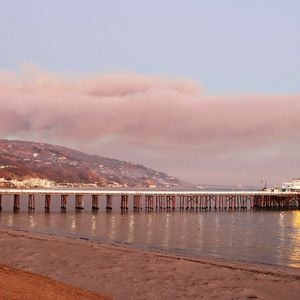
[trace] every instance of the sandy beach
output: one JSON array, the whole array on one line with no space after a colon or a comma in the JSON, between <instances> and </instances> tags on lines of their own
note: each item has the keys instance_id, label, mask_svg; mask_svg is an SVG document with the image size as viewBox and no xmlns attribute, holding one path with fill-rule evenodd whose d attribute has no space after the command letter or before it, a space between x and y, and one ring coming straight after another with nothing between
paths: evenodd
<instances>
[{"instance_id":1,"label":"sandy beach","mask_svg":"<svg viewBox=\"0 0 300 300\"><path fill-rule=\"evenodd\" d=\"M0 265L0 295L1 299L10 300L16 299L29 300L51 299L62 300L72 300L76 299L85 300L109 300L110 298L103 297L93 292L84 290L55 281L44 276L38 275L8 267L9 266Z\"/></svg>"},{"instance_id":2,"label":"sandy beach","mask_svg":"<svg viewBox=\"0 0 300 300\"><path fill-rule=\"evenodd\" d=\"M204 258L195 259L163 254L104 244L96 244L88 241L13 230L1 227L0 232L0 263L22 270L45 276L60 282L117 299L299 299L300 287L300 269L250 264L222 262ZM15 274L13 271L10 275L25 279L28 273ZM4 293L3 287L2 283L0 293ZM33 285L32 289L39 288ZM85 299L84 296L77 299Z\"/></svg>"}]
</instances>

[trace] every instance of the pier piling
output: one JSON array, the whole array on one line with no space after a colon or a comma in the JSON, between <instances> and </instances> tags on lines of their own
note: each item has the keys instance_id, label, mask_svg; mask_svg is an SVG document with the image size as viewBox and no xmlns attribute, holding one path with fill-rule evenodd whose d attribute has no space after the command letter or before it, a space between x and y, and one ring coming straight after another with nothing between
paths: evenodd
<instances>
[{"instance_id":1,"label":"pier piling","mask_svg":"<svg viewBox=\"0 0 300 300\"><path fill-rule=\"evenodd\" d=\"M128 210L128 195L124 194L122 194L121 197L121 210Z\"/></svg>"},{"instance_id":2,"label":"pier piling","mask_svg":"<svg viewBox=\"0 0 300 300\"><path fill-rule=\"evenodd\" d=\"M145 195L145 209L148 210L153 210L154 206L154 196L152 195Z\"/></svg>"},{"instance_id":3,"label":"pier piling","mask_svg":"<svg viewBox=\"0 0 300 300\"><path fill-rule=\"evenodd\" d=\"M113 196L108 194L106 196L106 209L108 210L112 210L112 200Z\"/></svg>"},{"instance_id":4,"label":"pier piling","mask_svg":"<svg viewBox=\"0 0 300 300\"><path fill-rule=\"evenodd\" d=\"M134 210L140 210L141 208L141 195L134 195L133 198L133 206Z\"/></svg>"},{"instance_id":5,"label":"pier piling","mask_svg":"<svg viewBox=\"0 0 300 300\"><path fill-rule=\"evenodd\" d=\"M14 194L14 207L13 205L14 210L19 210L20 208L20 195L18 194Z\"/></svg>"},{"instance_id":6,"label":"pier piling","mask_svg":"<svg viewBox=\"0 0 300 300\"><path fill-rule=\"evenodd\" d=\"M46 194L45 197L45 210L47 211L51 210L50 209L51 195L52 194Z\"/></svg>"},{"instance_id":7,"label":"pier piling","mask_svg":"<svg viewBox=\"0 0 300 300\"><path fill-rule=\"evenodd\" d=\"M67 199L68 195L61 195L61 210L66 210L67 203Z\"/></svg>"},{"instance_id":8,"label":"pier piling","mask_svg":"<svg viewBox=\"0 0 300 300\"><path fill-rule=\"evenodd\" d=\"M83 210L84 208L83 199L83 195L79 194L78 194L76 195L75 196L75 209L79 210Z\"/></svg>"},{"instance_id":9,"label":"pier piling","mask_svg":"<svg viewBox=\"0 0 300 300\"><path fill-rule=\"evenodd\" d=\"M173 196L167 195L166 197L167 209L170 210L171 206L171 200L172 198L171 197Z\"/></svg>"},{"instance_id":10,"label":"pier piling","mask_svg":"<svg viewBox=\"0 0 300 300\"><path fill-rule=\"evenodd\" d=\"M28 210L34 210L35 208L35 195L33 194L29 194L28 199Z\"/></svg>"},{"instance_id":11,"label":"pier piling","mask_svg":"<svg viewBox=\"0 0 300 300\"><path fill-rule=\"evenodd\" d=\"M176 195L172 195L172 200L171 198L172 204L172 210L175 210L176 208Z\"/></svg>"},{"instance_id":12,"label":"pier piling","mask_svg":"<svg viewBox=\"0 0 300 300\"><path fill-rule=\"evenodd\" d=\"M92 195L92 209L95 210L99 210L99 195Z\"/></svg>"}]
</instances>

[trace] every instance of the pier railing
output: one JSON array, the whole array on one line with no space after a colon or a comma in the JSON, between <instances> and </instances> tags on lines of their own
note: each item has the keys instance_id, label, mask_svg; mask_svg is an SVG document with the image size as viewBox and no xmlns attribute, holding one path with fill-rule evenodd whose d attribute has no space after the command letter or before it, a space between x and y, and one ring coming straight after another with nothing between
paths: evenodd
<instances>
[{"instance_id":1,"label":"pier railing","mask_svg":"<svg viewBox=\"0 0 300 300\"><path fill-rule=\"evenodd\" d=\"M128 210L129 206L129 198L132 198L132 209L137 210L145 209L149 211L154 210L173 210L177 209L184 210L218 210L277 209L283 210L296 209L300 209L300 192L281 192L259 191L199 191L151 190L108 190L63 189L0 189L0 209L2 209L2 199L4 194L13 197L13 210L20 210L21 195L24 202L24 195L28 200L28 210L35 210L36 195L43 196L46 211L50 210L52 196L60 195L61 209L66 210L68 198L75 197L75 207L78 211L84 209L83 196L90 196L93 210L98 210L100 201L105 201L107 210L112 210L114 202L118 195L121 210Z\"/></svg>"}]
</instances>

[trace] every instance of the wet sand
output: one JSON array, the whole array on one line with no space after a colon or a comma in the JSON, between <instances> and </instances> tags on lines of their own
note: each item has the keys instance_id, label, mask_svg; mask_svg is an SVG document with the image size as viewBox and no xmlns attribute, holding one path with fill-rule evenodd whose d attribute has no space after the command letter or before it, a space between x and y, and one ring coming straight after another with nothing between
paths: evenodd
<instances>
[{"instance_id":1,"label":"wet sand","mask_svg":"<svg viewBox=\"0 0 300 300\"><path fill-rule=\"evenodd\" d=\"M4 228L0 228L0 263L38 274L44 275L61 282L100 293L102 295L112 296L113 299L299 299L300 287L300 269L215 261L211 259L196 259L132 249L104 244L97 244L87 241L19 231Z\"/></svg>"}]
</instances>

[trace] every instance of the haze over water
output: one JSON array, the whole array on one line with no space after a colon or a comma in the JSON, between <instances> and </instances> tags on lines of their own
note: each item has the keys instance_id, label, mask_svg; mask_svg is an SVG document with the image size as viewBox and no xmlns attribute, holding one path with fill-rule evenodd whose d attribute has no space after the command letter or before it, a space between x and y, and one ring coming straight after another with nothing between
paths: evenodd
<instances>
[{"instance_id":1,"label":"haze over water","mask_svg":"<svg viewBox=\"0 0 300 300\"><path fill-rule=\"evenodd\" d=\"M11 197L5 196L2 202L3 208L0 214L0 225L30 231L88 239L95 242L105 242L132 246L149 250L170 252L182 255L197 257L211 257L233 261L254 262L285 266L292 266L300 268L300 211L242 211L238 212L206 211L172 211L134 212L130 210L121 214L119 198L115 197L113 203L113 212L106 212L104 206L106 201L101 201L100 210L96 213L91 211L91 199L85 197L85 211L76 212L74 208L74 200L72 196L68 201L66 213L60 212L60 200L57 196L52 199L50 213L45 213L43 208L44 204L43 199L36 199L36 210L32 212L27 212L27 199L21 199L21 210L16 213L12 211L13 203ZM132 207L131 201L128 207Z\"/></svg>"}]
</instances>

